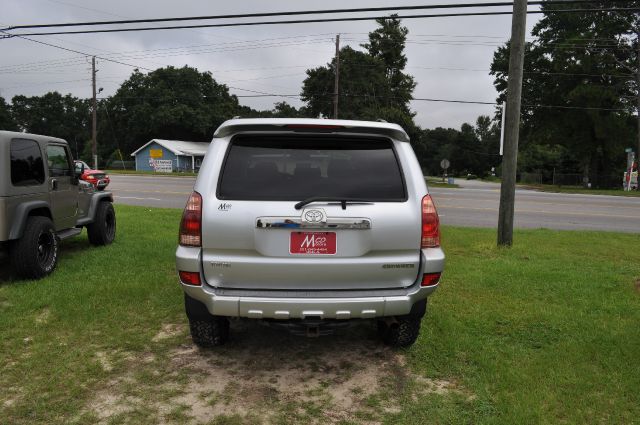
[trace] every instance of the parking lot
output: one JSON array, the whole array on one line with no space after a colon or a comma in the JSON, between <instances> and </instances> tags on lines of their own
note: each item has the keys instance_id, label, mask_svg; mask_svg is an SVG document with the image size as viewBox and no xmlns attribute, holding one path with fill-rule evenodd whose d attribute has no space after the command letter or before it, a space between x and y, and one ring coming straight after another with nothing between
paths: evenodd
<instances>
[{"instance_id":1,"label":"parking lot","mask_svg":"<svg viewBox=\"0 0 640 425\"><path fill-rule=\"evenodd\" d=\"M537 192L532 190L518 189L516 195L516 211L515 226L521 228L545 228L563 230L596 230L622 232L640 232L640 198L629 198L613 196ZM456 180L461 188L430 188L435 201L443 224L448 225L479 227L497 227L500 184L474 181ZM187 177L171 177L112 175L112 182L109 188L114 193L116 203L141 206L173 208L183 208L195 182L195 178Z\"/></svg>"}]
</instances>

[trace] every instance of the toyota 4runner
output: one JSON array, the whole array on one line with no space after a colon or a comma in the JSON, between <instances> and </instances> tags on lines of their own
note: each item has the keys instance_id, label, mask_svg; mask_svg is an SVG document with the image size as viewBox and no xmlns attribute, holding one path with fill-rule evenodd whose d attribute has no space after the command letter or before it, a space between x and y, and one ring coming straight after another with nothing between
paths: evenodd
<instances>
[{"instance_id":1,"label":"toyota 4runner","mask_svg":"<svg viewBox=\"0 0 640 425\"><path fill-rule=\"evenodd\" d=\"M21 277L35 279L47 276L57 266L59 241L81 233L83 226L87 228L89 241L96 246L109 244L115 239L116 221L111 194L107 192L97 193L92 185L78 179L80 173L75 173L72 158L67 144L64 140L46 136L5 131L0 131L0 254L8 254L16 273Z\"/></svg>"},{"instance_id":2,"label":"toyota 4runner","mask_svg":"<svg viewBox=\"0 0 640 425\"><path fill-rule=\"evenodd\" d=\"M229 317L261 319L314 337L355 320L370 319L377 321L380 335L385 343L395 346L409 346L415 342L426 309L427 297L436 290L445 262L444 254L440 246L439 219L407 135L398 125L381 122L305 119L234 119L224 123L216 130L182 217L176 259L193 341L202 347L223 344L229 335Z\"/></svg>"}]
</instances>

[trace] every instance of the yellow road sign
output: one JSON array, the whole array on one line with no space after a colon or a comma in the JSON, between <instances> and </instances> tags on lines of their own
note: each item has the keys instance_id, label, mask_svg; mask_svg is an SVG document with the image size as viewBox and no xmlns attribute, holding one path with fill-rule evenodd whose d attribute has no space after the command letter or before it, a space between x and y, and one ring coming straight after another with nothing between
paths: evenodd
<instances>
[{"instance_id":1,"label":"yellow road sign","mask_svg":"<svg viewBox=\"0 0 640 425\"><path fill-rule=\"evenodd\" d=\"M163 150L161 149L150 149L150 157L153 158L162 158L163 156Z\"/></svg>"}]
</instances>

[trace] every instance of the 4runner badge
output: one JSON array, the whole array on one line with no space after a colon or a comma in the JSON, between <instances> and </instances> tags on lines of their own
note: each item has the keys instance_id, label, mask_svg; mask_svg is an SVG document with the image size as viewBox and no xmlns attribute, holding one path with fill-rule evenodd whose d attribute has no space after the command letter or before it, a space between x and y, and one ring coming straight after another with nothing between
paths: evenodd
<instances>
[{"instance_id":1,"label":"4runner badge","mask_svg":"<svg viewBox=\"0 0 640 425\"><path fill-rule=\"evenodd\" d=\"M223 211L229 211L231 209L232 205L232 204L225 203L221 203L218 208L218 210Z\"/></svg>"}]
</instances>

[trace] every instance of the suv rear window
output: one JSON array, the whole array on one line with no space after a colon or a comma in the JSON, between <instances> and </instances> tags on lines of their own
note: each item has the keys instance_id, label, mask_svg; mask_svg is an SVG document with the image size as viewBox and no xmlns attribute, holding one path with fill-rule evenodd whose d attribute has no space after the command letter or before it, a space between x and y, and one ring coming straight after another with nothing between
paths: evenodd
<instances>
[{"instance_id":1,"label":"suv rear window","mask_svg":"<svg viewBox=\"0 0 640 425\"><path fill-rule=\"evenodd\" d=\"M27 139L12 139L10 145L11 179L13 186L31 186L43 184L45 179L44 166L41 151L37 142Z\"/></svg>"},{"instance_id":2,"label":"suv rear window","mask_svg":"<svg viewBox=\"0 0 640 425\"><path fill-rule=\"evenodd\" d=\"M407 199L401 170L390 140L325 137L251 136L240 136L232 140L223 168L218 190L218 199L241 200L301 200L317 196L343 198L359 198L374 201L403 201Z\"/></svg>"}]
</instances>

